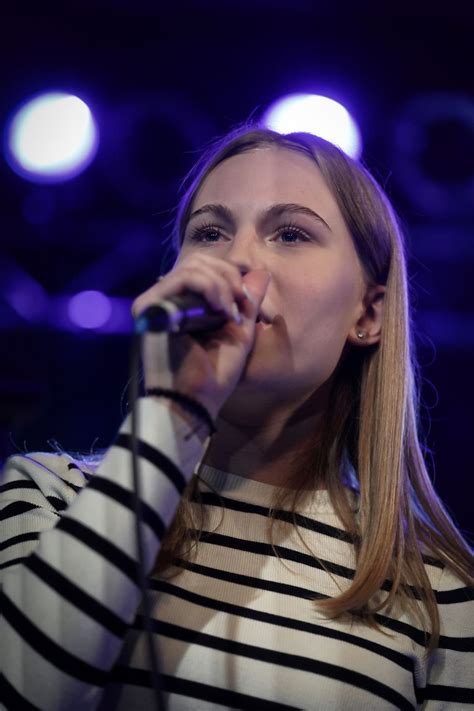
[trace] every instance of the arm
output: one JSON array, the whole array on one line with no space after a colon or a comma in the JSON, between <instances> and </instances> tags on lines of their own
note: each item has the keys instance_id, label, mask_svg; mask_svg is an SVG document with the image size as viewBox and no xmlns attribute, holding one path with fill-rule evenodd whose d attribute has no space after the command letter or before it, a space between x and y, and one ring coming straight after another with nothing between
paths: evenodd
<instances>
[{"instance_id":1,"label":"arm","mask_svg":"<svg viewBox=\"0 0 474 711\"><path fill-rule=\"evenodd\" d=\"M130 440L130 414L120 429L114 444L110 447L96 473L59 517L51 510L50 502L44 497L43 506L23 511L21 528L16 527L15 536L29 535L30 556L3 569L2 619L1 624L2 665L10 695L7 707L22 705L15 702L15 694L37 707L49 710L63 708L73 709L94 708L98 703L109 672L120 652L124 637L140 603L140 594L137 582L134 509L131 497L132 486ZM140 467L142 496L146 511L142 525L145 550L146 572L150 571L160 547L160 542L173 519L183 491L205 451L203 439L194 434L190 436L190 422L174 404L151 398L140 398L140 414ZM24 458L17 456L7 462L5 477L7 482L15 477L15 469ZM4 491L2 504L12 511L8 491ZM17 512L26 507L19 502Z\"/></svg>"}]
</instances>

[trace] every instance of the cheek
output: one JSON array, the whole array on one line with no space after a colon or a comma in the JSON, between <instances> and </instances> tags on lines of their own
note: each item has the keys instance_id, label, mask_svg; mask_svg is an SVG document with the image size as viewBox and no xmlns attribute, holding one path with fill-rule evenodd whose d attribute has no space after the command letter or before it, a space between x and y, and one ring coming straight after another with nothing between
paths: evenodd
<instances>
[{"instance_id":1,"label":"cheek","mask_svg":"<svg viewBox=\"0 0 474 711\"><path fill-rule=\"evenodd\" d=\"M287 278L281 290L277 290L281 295L277 309L280 316L276 318L273 328L266 332L260 332L255 347L244 371L243 380L249 383L264 383L276 389L291 390L294 394L294 388L320 387L333 373L341 356L353 318L357 292L353 275L341 274L335 279L333 271L331 278L324 276L302 280L297 284L289 284Z\"/></svg>"},{"instance_id":2,"label":"cheek","mask_svg":"<svg viewBox=\"0 0 474 711\"><path fill-rule=\"evenodd\" d=\"M298 287L298 292L290 305L292 318L303 326L308 325L315 326L322 325L326 327L332 323L335 329L351 321L358 294L358 285L353 273L346 269L336 271L328 268L324 274L320 274L315 278L308 280Z\"/></svg>"},{"instance_id":3,"label":"cheek","mask_svg":"<svg viewBox=\"0 0 474 711\"><path fill-rule=\"evenodd\" d=\"M353 321L358 292L357 285L354 279L354 274L341 273L337 279L321 279L317 285L313 284L302 291L299 298L292 303L288 303L287 320L288 333L292 344L296 361L302 358L306 362L314 360L315 356L333 361L338 359L341 353Z\"/></svg>"}]
</instances>

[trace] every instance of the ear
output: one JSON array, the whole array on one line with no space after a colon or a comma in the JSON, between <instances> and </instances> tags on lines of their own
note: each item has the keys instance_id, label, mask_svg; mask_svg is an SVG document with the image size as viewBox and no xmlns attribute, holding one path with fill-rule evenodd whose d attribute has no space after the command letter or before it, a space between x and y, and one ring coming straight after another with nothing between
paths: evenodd
<instances>
[{"instance_id":1,"label":"ear","mask_svg":"<svg viewBox=\"0 0 474 711\"><path fill-rule=\"evenodd\" d=\"M384 298L386 287L381 285L367 287L362 306L363 313L353 325L348 335L347 341L353 345L358 346L366 346L378 343L380 339L383 319L383 314Z\"/></svg>"}]
</instances>

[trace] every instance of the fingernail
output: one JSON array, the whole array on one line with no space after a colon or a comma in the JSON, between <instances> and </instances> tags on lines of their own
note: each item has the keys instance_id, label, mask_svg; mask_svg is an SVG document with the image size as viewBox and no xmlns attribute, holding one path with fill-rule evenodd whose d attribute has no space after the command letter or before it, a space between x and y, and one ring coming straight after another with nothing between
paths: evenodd
<instances>
[{"instance_id":1,"label":"fingernail","mask_svg":"<svg viewBox=\"0 0 474 711\"><path fill-rule=\"evenodd\" d=\"M240 325L242 322L242 317L239 311L237 304L233 301L232 308L232 316L235 322Z\"/></svg>"},{"instance_id":2,"label":"fingernail","mask_svg":"<svg viewBox=\"0 0 474 711\"><path fill-rule=\"evenodd\" d=\"M242 287L242 289L248 299L254 306L258 304L257 303L255 299L252 295L248 289L245 284Z\"/></svg>"}]
</instances>

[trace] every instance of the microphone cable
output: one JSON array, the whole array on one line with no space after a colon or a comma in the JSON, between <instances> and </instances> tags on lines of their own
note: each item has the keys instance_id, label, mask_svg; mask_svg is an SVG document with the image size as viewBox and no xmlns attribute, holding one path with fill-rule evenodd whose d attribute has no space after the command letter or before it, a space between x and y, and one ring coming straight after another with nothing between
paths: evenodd
<instances>
[{"instance_id":1,"label":"microphone cable","mask_svg":"<svg viewBox=\"0 0 474 711\"><path fill-rule=\"evenodd\" d=\"M132 339L130 358L129 400L131 408L131 445L133 484L133 496L135 515L139 586L142 594L144 624L149 657L151 681L155 694L157 711L167 711L163 695L163 685L158 656L153 643L153 634L144 560L144 546L140 523L141 519L141 490L138 459L139 453L138 448L139 416L137 402L139 395L139 379L138 375L141 353L141 340L148 331L160 332L165 331L180 332L215 329L223 325L229 317L222 312L211 309L203 296L190 291L169 300L163 300L161 304L150 307L136 319Z\"/></svg>"},{"instance_id":2,"label":"microphone cable","mask_svg":"<svg viewBox=\"0 0 474 711\"><path fill-rule=\"evenodd\" d=\"M139 454L139 410L137 401L139 397L139 371L141 351L140 347L142 335L135 332L132 337L130 361L129 400L131 408L131 448L133 483L133 498L135 513L136 539L137 548L139 588L142 594L143 614L144 625L149 657L151 681L155 694L157 711L166 711L166 706L163 694L163 684L159 662L158 655L153 642L153 633L151 619L151 607L148 590L144 558L144 544L140 522L142 518L142 510L141 487L138 458Z\"/></svg>"}]
</instances>

